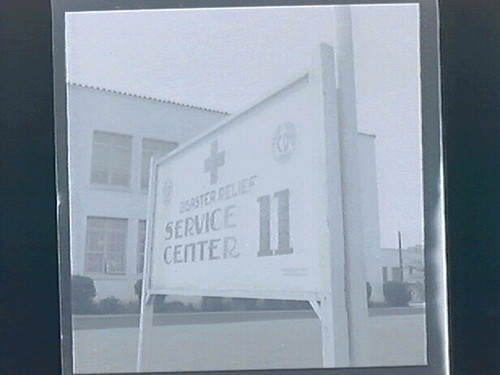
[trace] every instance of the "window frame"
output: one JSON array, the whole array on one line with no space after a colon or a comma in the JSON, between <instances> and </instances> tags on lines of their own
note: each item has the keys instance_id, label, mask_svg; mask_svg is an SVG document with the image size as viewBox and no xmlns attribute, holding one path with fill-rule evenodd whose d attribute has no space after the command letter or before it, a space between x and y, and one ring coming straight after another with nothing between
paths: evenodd
<instances>
[{"instance_id":1,"label":"window frame","mask_svg":"<svg viewBox=\"0 0 500 375\"><path fill-rule=\"evenodd\" d=\"M129 188L131 185L132 175L133 135L96 130L92 132L92 153L91 157L90 184L94 186L105 186L123 188ZM123 151L126 155L126 167L120 167L112 164L120 158L117 154ZM103 161L98 159L99 147L101 152L108 153L108 160ZM120 173L126 182L124 183L118 183L112 180L119 178ZM106 175L105 182L97 176L98 172ZM98 139L100 137L108 137L108 140Z\"/></svg>"},{"instance_id":2,"label":"window frame","mask_svg":"<svg viewBox=\"0 0 500 375\"><path fill-rule=\"evenodd\" d=\"M125 218L121 218L97 216L87 216L86 231L85 253L84 262L84 270L85 274L98 275L127 275L127 246L128 238L129 220ZM104 243L102 247L102 251L89 250L91 230L95 233L102 234ZM99 271L89 267L89 254L102 254L102 264ZM110 270L110 261L111 255L121 254L121 266L118 271ZM112 239L112 235L118 233L122 236L118 240L123 242L121 251L111 250L110 245L117 242ZM121 228L109 228L111 222L118 223L124 226ZM91 222L94 219L102 221L101 225L96 225L92 227Z\"/></svg>"}]
</instances>

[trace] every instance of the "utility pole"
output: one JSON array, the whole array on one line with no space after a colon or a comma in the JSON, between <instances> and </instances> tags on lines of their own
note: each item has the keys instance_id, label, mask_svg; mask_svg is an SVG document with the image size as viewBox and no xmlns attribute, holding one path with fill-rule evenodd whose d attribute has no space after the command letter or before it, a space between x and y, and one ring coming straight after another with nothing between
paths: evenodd
<instances>
[{"instance_id":1,"label":"utility pole","mask_svg":"<svg viewBox=\"0 0 500 375\"><path fill-rule=\"evenodd\" d=\"M398 231L398 244L399 260L400 278L401 281L404 281L404 271L403 266L402 247L402 240L401 231Z\"/></svg>"}]
</instances>

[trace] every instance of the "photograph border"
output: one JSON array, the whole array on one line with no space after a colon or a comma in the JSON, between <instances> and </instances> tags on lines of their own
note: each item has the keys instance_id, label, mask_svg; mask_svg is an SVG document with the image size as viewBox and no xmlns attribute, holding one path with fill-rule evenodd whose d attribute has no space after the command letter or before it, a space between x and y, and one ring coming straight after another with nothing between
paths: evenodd
<instances>
[{"instance_id":1,"label":"photograph border","mask_svg":"<svg viewBox=\"0 0 500 375\"><path fill-rule=\"evenodd\" d=\"M62 343L62 368L64 375L73 374L73 352L70 290L69 217L68 157L67 138L65 45L65 25L64 16L66 12L136 10L145 9L176 9L233 7L298 6L357 4L418 4L420 9L420 58L421 92L422 146L423 170L425 259L427 284L426 295L427 366L383 367L370 368L266 370L265 373L306 373L333 372L337 374L437 374L446 374L449 370L449 358L447 306L443 305L447 299L445 248L444 195L440 81L438 40L439 36L437 3L433 1L285 1L274 0L252 1L235 0L213 1L158 1L136 0L132 2L123 0L99 1L53 0L54 103L56 148L56 169L59 263L59 271ZM242 370L240 371L222 371L226 374L264 373L260 370Z\"/></svg>"}]
</instances>

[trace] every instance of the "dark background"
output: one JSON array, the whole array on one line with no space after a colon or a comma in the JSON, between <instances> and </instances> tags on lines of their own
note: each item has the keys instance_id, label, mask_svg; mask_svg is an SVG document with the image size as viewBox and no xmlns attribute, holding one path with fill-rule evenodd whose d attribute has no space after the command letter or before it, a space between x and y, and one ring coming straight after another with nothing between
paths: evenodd
<instances>
[{"instance_id":1,"label":"dark background","mask_svg":"<svg viewBox=\"0 0 500 375\"><path fill-rule=\"evenodd\" d=\"M481 0L442 0L441 5L441 34L443 109L448 225L448 261L451 320L451 346L453 374L500 374L500 224L499 220L500 174L500 2Z\"/></svg>"},{"instance_id":2,"label":"dark background","mask_svg":"<svg viewBox=\"0 0 500 375\"><path fill-rule=\"evenodd\" d=\"M5 0L0 3L0 246L0 339L0 374L60 374L60 349L57 271L55 169L52 86L51 27L50 2L45 0ZM484 0L441 0L441 42L445 167L447 195L447 225L452 367L454 375L469 374L473 375L500 374L500 226L498 208L500 190L500 2Z\"/></svg>"}]
</instances>

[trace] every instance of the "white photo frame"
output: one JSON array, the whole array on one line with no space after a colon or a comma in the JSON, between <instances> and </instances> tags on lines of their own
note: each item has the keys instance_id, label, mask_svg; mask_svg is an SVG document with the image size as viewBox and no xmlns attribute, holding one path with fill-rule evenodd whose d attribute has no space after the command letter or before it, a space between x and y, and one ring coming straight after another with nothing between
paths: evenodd
<instances>
[{"instance_id":1,"label":"white photo frame","mask_svg":"<svg viewBox=\"0 0 500 375\"><path fill-rule=\"evenodd\" d=\"M209 5L143 2L104 4L54 1L55 85L63 368L65 373L103 373L307 369L333 368L335 373L346 374L362 369L368 373L444 374L448 372L444 226L437 20L437 6L433 1L349 4L290 3L285 6L268 1L250 5L243 2ZM305 312L240 311L204 313L199 306L180 316L166 314L154 329L153 306L157 295L169 295L168 303L196 304L194 297L242 298L309 301L311 308ZM250 343L234 345L248 333L241 327L252 325L265 341L267 327L279 321L285 331L298 322L298 335L315 344L308 347L290 344L290 352L276 350L276 361L263 351L250 358ZM392 307L373 308L373 302L382 302L385 278L397 278L398 271L402 283L412 272L425 274L425 303L403 310ZM135 282L143 277L140 314L108 316L75 314L75 276L93 280L98 290L99 308L119 309L137 299ZM216 338L224 331L233 339L219 342L236 350L224 357L196 362L206 348L194 345L208 326ZM256 120L277 122L271 131L244 132L211 152L221 170L220 180L213 179L207 164L211 144L246 126L256 131L259 125ZM395 360L373 345L377 338L386 340L409 324L408 344L420 352L416 357L404 349L406 344L388 341L388 346L403 348ZM287 220L272 220L284 198L264 204L255 200L275 191L286 191ZM171 348L188 337L193 346L163 361L157 348L164 344ZM233 237L238 255L232 258L215 245ZM157 27L159 35L170 36L173 48L162 47L149 32ZM156 160L149 171L149 193L144 189L149 157L166 152L170 154ZM262 247L262 212L268 211L267 249ZM205 234L194 229L206 205L208 212ZM261 277L278 274L275 289L266 291ZM285 241L287 249L275 269L268 255L276 255ZM240 194L218 192L234 183ZM212 246L208 249L189 247L198 240ZM389 277L381 265L385 260L394 273ZM283 334L281 344L300 343ZM401 234L416 246L402 247ZM248 161L262 157L259 169ZM398 35L390 25L406 26ZM292 178L295 172L307 180L302 183ZM169 138L162 138L162 125L168 128ZM227 228L217 225L216 220L228 220ZM363 132L374 131L379 143ZM162 343L165 332L177 333ZM151 56L170 56L168 63ZM372 307L368 308L367 294L372 294ZM372 125L371 118L389 125ZM397 127L393 129L403 119L410 125ZM307 242L319 251L308 252ZM249 37L258 27L260 37ZM389 321L398 326L380 328ZM305 164L318 173L309 175ZM287 147L276 143L286 137ZM160 174L165 164L169 175ZM192 48L182 55L183 45ZM312 63L305 63L308 50ZM222 29L235 31L223 36ZM165 234L169 224L172 238ZM222 216L229 204L232 211ZM278 115L272 111L284 105ZM299 107L310 99L311 105ZM383 19L387 24L373 24Z\"/></svg>"}]
</instances>

